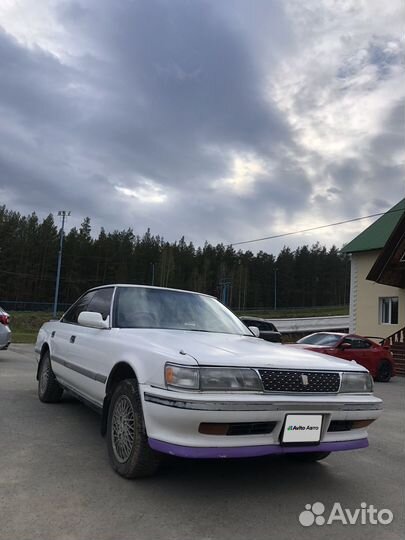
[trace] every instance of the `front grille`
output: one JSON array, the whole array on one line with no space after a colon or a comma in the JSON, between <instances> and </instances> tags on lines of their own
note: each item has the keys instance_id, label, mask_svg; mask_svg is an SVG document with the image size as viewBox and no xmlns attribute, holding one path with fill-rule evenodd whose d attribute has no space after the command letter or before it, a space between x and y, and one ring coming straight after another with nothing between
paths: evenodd
<instances>
[{"instance_id":1,"label":"front grille","mask_svg":"<svg viewBox=\"0 0 405 540\"><path fill-rule=\"evenodd\" d=\"M259 372L263 385L265 391L270 392L285 392L318 393L334 393L338 392L340 385L340 377L339 373L318 372L308 371L275 370L267 369L260 369Z\"/></svg>"},{"instance_id":2,"label":"front grille","mask_svg":"<svg viewBox=\"0 0 405 540\"><path fill-rule=\"evenodd\" d=\"M267 434L272 432L277 422L257 422L255 423L233 423L229 424L229 428L227 434L228 436L237 435L250 435Z\"/></svg>"},{"instance_id":3,"label":"front grille","mask_svg":"<svg viewBox=\"0 0 405 540\"><path fill-rule=\"evenodd\" d=\"M253 422L231 423L201 423L199 426L199 432L205 434L212 435L229 436L252 435L257 435L268 434L272 432L277 422L273 421L268 422Z\"/></svg>"}]
</instances>

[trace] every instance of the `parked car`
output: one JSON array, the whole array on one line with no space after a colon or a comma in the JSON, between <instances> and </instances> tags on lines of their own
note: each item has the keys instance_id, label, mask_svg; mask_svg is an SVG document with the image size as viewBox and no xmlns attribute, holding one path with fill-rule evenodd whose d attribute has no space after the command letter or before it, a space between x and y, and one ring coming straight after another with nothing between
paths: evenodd
<instances>
[{"instance_id":1,"label":"parked car","mask_svg":"<svg viewBox=\"0 0 405 540\"><path fill-rule=\"evenodd\" d=\"M360 336L352 334L325 332L317 332L309 335L297 341L297 346L313 351L330 355L347 360L354 360L359 364L367 368L376 381L387 382L395 375L395 363L389 345L385 345L383 338L373 338L382 340L378 343L370 338Z\"/></svg>"},{"instance_id":2,"label":"parked car","mask_svg":"<svg viewBox=\"0 0 405 540\"><path fill-rule=\"evenodd\" d=\"M330 452L367 447L367 428L381 413L382 401L372 394L373 381L367 370L358 364L277 345L256 338L244 324L215 298L199 293L153 287L126 285L110 285L89 290L57 321L46 322L40 329L36 344L38 395L42 402L58 402L66 389L101 413L101 432L106 436L110 464L120 475L130 478L152 474L157 469L162 453L188 458L230 458L276 454L287 454L305 461L323 460Z\"/></svg>"},{"instance_id":3,"label":"parked car","mask_svg":"<svg viewBox=\"0 0 405 540\"><path fill-rule=\"evenodd\" d=\"M259 330L259 337L267 341L281 343L282 339L281 333L277 329L273 323L261 318L244 316L241 316L240 319L247 327L257 327Z\"/></svg>"},{"instance_id":4,"label":"parked car","mask_svg":"<svg viewBox=\"0 0 405 540\"><path fill-rule=\"evenodd\" d=\"M8 348L11 342L11 331L9 325L10 317L8 313L0 306L0 350L4 350Z\"/></svg>"}]
</instances>

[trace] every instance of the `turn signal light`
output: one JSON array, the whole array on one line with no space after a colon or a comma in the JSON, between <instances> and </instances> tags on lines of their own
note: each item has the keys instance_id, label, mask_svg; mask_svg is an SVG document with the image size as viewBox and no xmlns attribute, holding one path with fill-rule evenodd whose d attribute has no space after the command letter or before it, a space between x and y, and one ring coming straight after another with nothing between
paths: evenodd
<instances>
[{"instance_id":1,"label":"turn signal light","mask_svg":"<svg viewBox=\"0 0 405 540\"><path fill-rule=\"evenodd\" d=\"M229 424L227 423L200 423L199 428L199 432L203 434L214 435L227 435L229 428Z\"/></svg>"},{"instance_id":2,"label":"turn signal light","mask_svg":"<svg viewBox=\"0 0 405 540\"><path fill-rule=\"evenodd\" d=\"M370 425L376 419L369 419L365 420L356 420L352 421L352 429L358 429L366 427Z\"/></svg>"}]
</instances>

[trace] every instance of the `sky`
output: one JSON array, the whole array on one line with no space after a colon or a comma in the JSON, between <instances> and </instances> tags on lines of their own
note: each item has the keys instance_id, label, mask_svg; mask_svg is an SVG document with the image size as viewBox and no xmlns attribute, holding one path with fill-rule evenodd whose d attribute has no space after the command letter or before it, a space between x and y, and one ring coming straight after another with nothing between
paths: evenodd
<instances>
[{"instance_id":1,"label":"sky","mask_svg":"<svg viewBox=\"0 0 405 540\"><path fill-rule=\"evenodd\" d=\"M107 231L132 228L137 235L149 228L172 242L182 236L198 245L208 242L228 244L322 225L387 210L405 196L404 94L405 4L400 0L247 0L40 0L0 0L0 203L25 214L36 211L41 218L63 209L70 210L69 226L77 225L89 215L95 235L103 225ZM316 242L341 247L372 222L368 220L275 240L246 245L242 248L276 253L285 245L292 247Z\"/></svg>"}]
</instances>

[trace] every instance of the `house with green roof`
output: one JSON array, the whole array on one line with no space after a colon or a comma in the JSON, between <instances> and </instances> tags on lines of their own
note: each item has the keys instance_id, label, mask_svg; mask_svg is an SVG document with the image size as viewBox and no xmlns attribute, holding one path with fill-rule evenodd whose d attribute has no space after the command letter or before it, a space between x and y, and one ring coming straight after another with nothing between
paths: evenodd
<instances>
[{"instance_id":1,"label":"house with green roof","mask_svg":"<svg viewBox=\"0 0 405 540\"><path fill-rule=\"evenodd\" d=\"M387 338L394 335L400 335L404 340L405 326L405 198L404 198L344 247L342 251L351 255L350 326L350 331L361 335Z\"/></svg>"}]
</instances>

